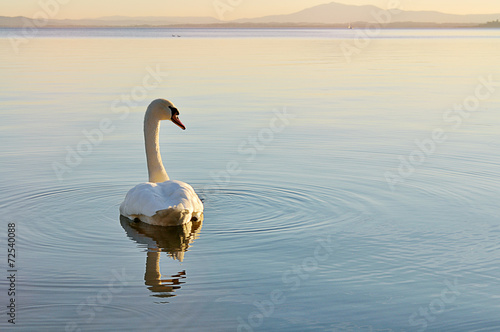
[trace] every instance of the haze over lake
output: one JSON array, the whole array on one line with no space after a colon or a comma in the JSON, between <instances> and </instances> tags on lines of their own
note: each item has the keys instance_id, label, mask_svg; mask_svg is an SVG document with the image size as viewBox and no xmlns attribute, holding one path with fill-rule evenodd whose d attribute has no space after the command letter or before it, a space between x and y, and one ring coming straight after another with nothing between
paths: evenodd
<instances>
[{"instance_id":1,"label":"haze over lake","mask_svg":"<svg viewBox=\"0 0 500 332\"><path fill-rule=\"evenodd\" d=\"M42 29L15 50L9 38L22 35L22 29L0 29L0 138L2 233L14 222L16 226L16 325L8 323L8 278L1 278L0 330L37 331L497 331L500 324L499 284L500 268L500 173L500 79L499 64L500 30L432 29L381 30L362 40L355 29L126 29ZM118 208L129 188L148 180L142 128L146 106L156 98L168 98L178 107L186 132L164 120L159 137L163 161L170 178L191 184L204 203L205 221L182 228L157 229L120 219ZM0 246L7 256L7 236L1 236Z\"/></svg>"}]
</instances>

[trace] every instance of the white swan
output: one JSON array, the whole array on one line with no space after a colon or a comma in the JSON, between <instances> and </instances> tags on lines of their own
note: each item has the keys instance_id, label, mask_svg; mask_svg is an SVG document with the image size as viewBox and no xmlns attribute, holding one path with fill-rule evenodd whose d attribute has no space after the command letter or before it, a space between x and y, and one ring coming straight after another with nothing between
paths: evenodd
<instances>
[{"instance_id":1,"label":"white swan","mask_svg":"<svg viewBox=\"0 0 500 332\"><path fill-rule=\"evenodd\" d=\"M144 120L144 131L146 154L149 177L149 182L139 184L129 191L120 207L120 214L132 220L139 220L148 224L166 226L182 225L191 221L201 221L203 217L203 205L196 193L189 184L179 181L170 180L162 163L159 146L159 132L161 120L170 120L184 130L186 128L178 118L179 112L171 102L163 99L156 99L148 106Z\"/></svg>"}]
</instances>

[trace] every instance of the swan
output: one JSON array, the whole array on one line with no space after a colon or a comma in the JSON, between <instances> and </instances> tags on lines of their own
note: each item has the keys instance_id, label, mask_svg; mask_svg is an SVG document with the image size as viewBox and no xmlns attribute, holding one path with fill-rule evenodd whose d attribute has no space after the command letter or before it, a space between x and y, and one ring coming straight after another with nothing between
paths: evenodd
<instances>
[{"instance_id":1,"label":"swan","mask_svg":"<svg viewBox=\"0 0 500 332\"><path fill-rule=\"evenodd\" d=\"M185 224L191 221L201 221L203 217L203 204L191 186L186 183L169 179L162 162L159 146L159 132L161 120L170 120L182 129L186 129L179 119L179 112L172 102L164 99L155 99L147 108L144 119L144 132L146 156L149 178L149 182L141 183L130 189L120 207L120 214L128 219L153 225L166 226L173 226Z\"/></svg>"}]
</instances>

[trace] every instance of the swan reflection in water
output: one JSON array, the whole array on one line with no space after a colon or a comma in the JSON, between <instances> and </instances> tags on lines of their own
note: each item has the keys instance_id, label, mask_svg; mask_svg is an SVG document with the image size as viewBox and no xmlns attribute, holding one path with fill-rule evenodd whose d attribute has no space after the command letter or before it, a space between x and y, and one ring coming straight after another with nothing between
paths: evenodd
<instances>
[{"instance_id":1,"label":"swan reflection in water","mask_svg":"<svg viewBox=\"0 0 500 332\"><path fill-rule=\"evenodd\" d=\"M120 216L120 220L121 224L128 236L130 238L139 244L147 245L146 267L144 277L145 283L154 296L163 298L175 296L175 290L180 289L186 276L185 270L181 271L176 274L166 278L160 274L160 256L161 252L165 252L173 259L182 262L185 254L193 241L197 238L202 227L202 220L194 222L189 222L183 225L166 227L152 225L141 222L134 222L125 217Z\"/></svg>"}]
</instances>

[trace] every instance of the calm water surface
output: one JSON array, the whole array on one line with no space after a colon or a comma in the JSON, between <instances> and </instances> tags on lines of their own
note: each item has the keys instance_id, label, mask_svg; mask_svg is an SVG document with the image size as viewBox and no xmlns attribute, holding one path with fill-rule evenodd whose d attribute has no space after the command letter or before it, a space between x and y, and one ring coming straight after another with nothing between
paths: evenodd
<instances>
[{"instance_id":1,"label":"calm water surface","mask_svg":"<svg viewBox=\"0 0 500 332\"><path fill-rule=\"evenodd\" d=\"M2 227L1 330L11 330L7 314L7 224L16 224L16 331L497 331L500 327L500 174L500 107L500 30L386 30L367 40L359 39L356 30L206 30L130 29L42 30L14 50L9 37L22 34L22 30L0 29L0 159ZM143 113L151 100L162 97L174 101L188 129L184 132L169 123L163 123L160 144L169 177L191 183L205 203L205 222L174 229L151 228L121 220L117 209L129 188L147 179L142 132Z\"/></svg>"}]
</instances>

